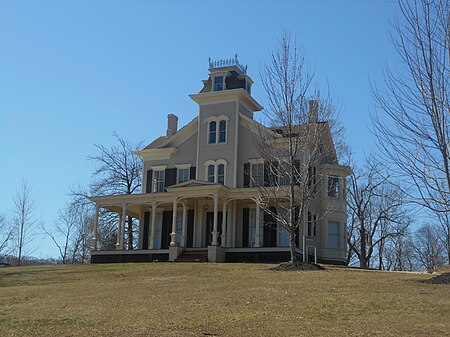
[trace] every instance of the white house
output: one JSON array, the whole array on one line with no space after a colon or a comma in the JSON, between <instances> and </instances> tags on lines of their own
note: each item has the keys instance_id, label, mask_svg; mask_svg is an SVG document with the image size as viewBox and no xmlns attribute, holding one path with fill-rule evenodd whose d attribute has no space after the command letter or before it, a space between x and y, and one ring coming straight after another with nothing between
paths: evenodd
<instances>
[{"instance_id":1,"label":"white house","mask_svg":"<svg viewBox=\"0 0 450 337\"><path fill-rule=\"evenodd\" d=\"M236 262L240 261L259 262L289 260L289 235L278 223L253 201L260 191L259 185L264 184L265 165L257 151L252 134L258 125L252 115L263 108L251 95L252 79L248 76L244 67L235 59L209 63L209 76L200 92L189 96L199 105L198 116L178 131L178 117L169 113L167 132L136 153L143 161L142 194L92 197L97 210L95 219L91 262L96 263L138 261L183 261L195 259L214 262ZM350 173L350 168L337 164L328 124L324 123L329 145L333 148L316 167L318 173L326 176L317 192L317 198L310 205L314 218L306 220L306 245L308 253L316 252L319 261L343 264L346 260L346 226L345 179ZM116 250L108 251L97 250L97 236L98 214L100 207L118 213L121 220L118 230ZM137 250L126 250L124 244L125 220L126 214L139 219L139 244ZM297 253L301 256L303 240L297 240ZM303 236L303 228L299 228L298 238Z\"/></svg>"}]
</instances>

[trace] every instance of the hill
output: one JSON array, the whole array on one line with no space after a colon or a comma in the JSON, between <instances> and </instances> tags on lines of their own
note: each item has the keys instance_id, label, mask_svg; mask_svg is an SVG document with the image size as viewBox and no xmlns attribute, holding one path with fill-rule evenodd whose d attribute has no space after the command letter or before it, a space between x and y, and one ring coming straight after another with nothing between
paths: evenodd
<instances>
[{"instance_id":1,"label":"hill","mask_svg":"<svg viewBox=\"0 0 450 337\"><path fill-rule=\"evenodd\" d=\"M408 273L394 273L329 267L323 271L282 272L268 270L273 265L241 264L142 263L132 264L21 267L0 269L0 336L293 336L415 336L448 336L450 329L450 286L419 283L433 276Z\"/></svg>"}]
</instances>

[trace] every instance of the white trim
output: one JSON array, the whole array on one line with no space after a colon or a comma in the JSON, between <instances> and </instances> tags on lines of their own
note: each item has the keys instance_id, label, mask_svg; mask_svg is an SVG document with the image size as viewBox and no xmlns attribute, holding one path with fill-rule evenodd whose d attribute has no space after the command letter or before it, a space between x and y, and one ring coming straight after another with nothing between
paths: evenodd
<instances>
[{"instance_id":1,"label":"white trim","mask_svg":"<svg viewBox=\"0 0 450 337\"><path fill-rule=\"evenodd\" d=\"M235 113L235 129L234 142L235 140L234 149L234 167L233 178L234 182L232 187L235 188L237 187L237 174L238 166L237 168L238 160L238 152L239 132L239 127L240 123L239 114L239 104L240 103L236 102Z\"/></svg>"},{"instance_id":2,"label":"white trim","mask_svg":"<svg viewBox=\"0 0 450 337\"><path fill-rule=\"evenodd\" d=\"M205 171L205 181L208 181L208 167L211 165L215 166L214 167L214 183L218 183L218 166L220 165L224 165L224 181L223 185L226 186L227 178L227 167L228 163L226 160L222 159L217 159L219 160L209 160L204 163Z\"/></svg>"},{"instance_id":3,"label":"white trim","mask_svg":"<svg viewBox=\"0 0 450 337\"><path fill-rule=\"evenodd\" d=\"M254 164L264 164L264 160L261 158L259 159L249 159L248 162L253 165Z\"/></svg>"},{"instance_id":4,"label":"white trim","mask_svg":"<svg viewBox=\"0 0 450 337\"><path fill-rule=\"evenodd\" d=\"M175 164L174 166L178 169L188 169L193 165L191 164Z\"/></svg>"},{"instance_id":5,"label":"white trim","mask_svg":"<svg viewBox=\"0 0 450 337\"><path fill-rule=\"evenodd\" d=\"M223 120L229 121L230 120L228 116L224 115L220 115L218 116L211 116L205 119L204 123L208 123L212 121L221 122L219 121Z\"/></svg>"},{"instance_id":6,"label":"white trim","mask_svg":"<svg viewBox=\"0 0 450 337\"><path fill-rule=\"evenodd\" d=\"M166 169L167 167L167 165L160 165L158 166L151 166L150 169L152 169L154 171L161 171Z\"/></svg>"},{"instance_id":7,"label":"white trim","mask_svg":"<svg viewBox=\"0 0 450 337\"><path fill-rule=\"evenodd\" d=\"M230 119L225 115L221 115L219 116L211 116L205 119L204 123L207 124L207 135L206 140L207 145L223 145L228 143L228 127ZM211 122L215 122L216 124L215 137L215 142L213 143L210 142L210 128ZM225 120L225 140L224 142L220 142L220 123Z\"/></svg>"}]
</instances>

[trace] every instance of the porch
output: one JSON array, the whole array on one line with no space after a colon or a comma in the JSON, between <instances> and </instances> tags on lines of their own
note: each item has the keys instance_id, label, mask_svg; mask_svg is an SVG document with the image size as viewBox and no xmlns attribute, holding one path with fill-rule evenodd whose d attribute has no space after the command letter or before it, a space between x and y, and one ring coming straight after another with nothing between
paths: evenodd
<instances>
[{"instance_id":1,"label":"porch","mask_svg":"<svg viewBox=\"0 0 450 337\"><path fill-rule=\"evenodd\" d=\"M255 200L259 189L230 189L222 185L199 181L191 180L184 183L167 188L167 192L161 193L100 197L91 198L96 204L96 215L94 221L92 258L91 263L170 261L176 261L181 254L190 251L204 251L209 262L272 262L287 261L290 257L288 233L273 220ZM120 220L117 231L116 250L98 250L97 235L99 208L105 208L118 214ZM128 250L125 241L125 227L127 214L139 219L138 244L135 250ZM314 245L314 240L308 240L307 245ZM297 247L301 247L301 242L297 242ZM297 253L301 256L301 249Z\"/></svg>"}]
</instances>

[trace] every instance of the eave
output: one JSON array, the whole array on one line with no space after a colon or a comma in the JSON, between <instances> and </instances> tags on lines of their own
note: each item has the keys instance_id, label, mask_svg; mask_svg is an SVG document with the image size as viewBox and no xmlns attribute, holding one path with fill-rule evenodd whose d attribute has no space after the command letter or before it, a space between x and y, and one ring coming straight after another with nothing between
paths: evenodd
<instances>
[{"instance_id":1,"label":"eave","mask_svg":"<svg viewBox=\"0 0 450 337\"><path fill-rule=\"evenodd\" d=\"M161 160L170 159L171 155L177 152L177 149L172 147L167 147L169 148L146 149L133 152L144 160Z\"/></svg>"},{"instance_id":2,"label":"eave","mask_svg":"<svg viewBox=\"0 0 450 337\"><path fill-rule=\"evenodd\" d=\"M214 104L219 102L223 102L230 101L230 102L241 101L253 111L251 112L259 111L263 109L263 107L245 90L241 88L236 89L227 90L219 91L215 91L203 93L193 94L189 95L194 101L200 105Z\"/></svg>"}]
</instances>

